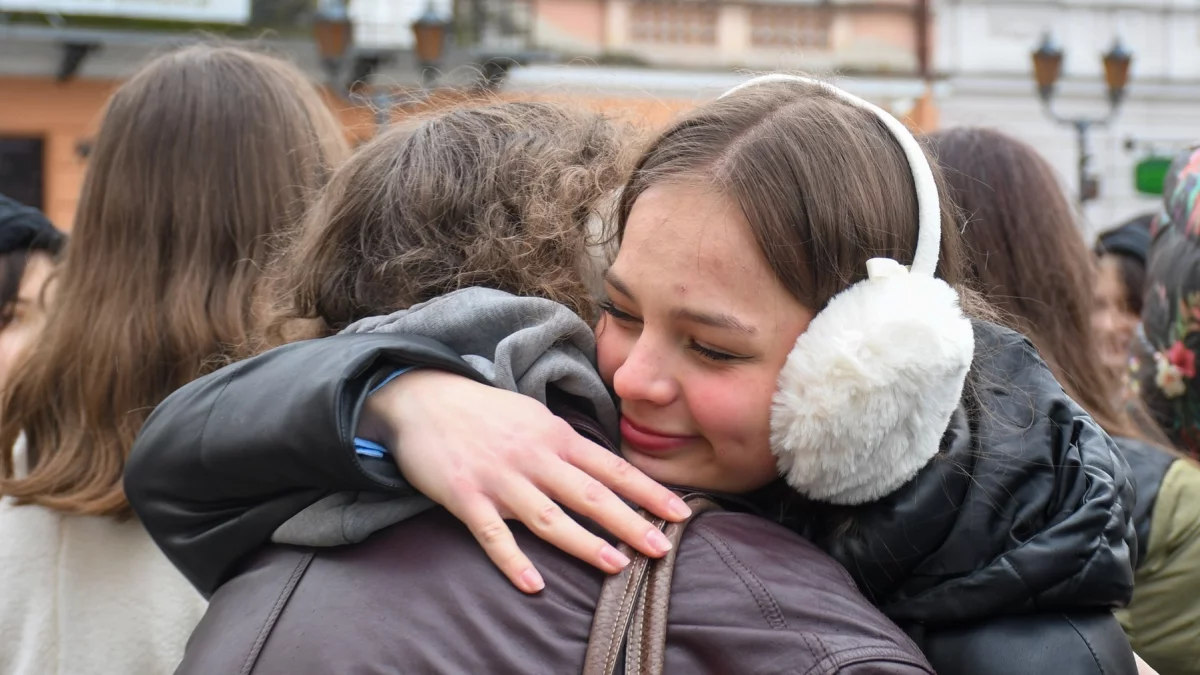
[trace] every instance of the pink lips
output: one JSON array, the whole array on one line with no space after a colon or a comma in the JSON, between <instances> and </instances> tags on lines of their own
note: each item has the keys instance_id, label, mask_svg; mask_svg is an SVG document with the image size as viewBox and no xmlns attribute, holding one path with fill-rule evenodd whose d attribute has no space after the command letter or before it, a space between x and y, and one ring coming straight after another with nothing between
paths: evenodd
<instances>
[{"instance_id":1,"label":"pink lips","mask_svg":"<svg viewBox=\"0 0 1200 675\"><path fill-rule=\"evenodd\" d=\"M627 416L621 416L620 427L623 440L636 450L651 453L662 453L679 447L693 440L696 436L684 436L667 434L636 425Z\"/></svg>"}]
</instances>

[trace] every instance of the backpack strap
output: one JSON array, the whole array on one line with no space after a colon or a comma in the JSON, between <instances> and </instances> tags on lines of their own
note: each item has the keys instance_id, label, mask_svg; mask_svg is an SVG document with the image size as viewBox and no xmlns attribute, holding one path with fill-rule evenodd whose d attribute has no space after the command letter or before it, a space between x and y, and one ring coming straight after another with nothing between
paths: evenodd
<instances>
[{"instance_id":1,"label":"backpack strap","mask_svg":"<svg viewBox=\"0 0 1200 675\"><path fill-rule=\"evenodd\" d=\"M692 494L683 498L693 512L689 519L676 523L667 523L642 511L642 515L659 527L672 544L671 550L662 559L652 559L622 543L620 548L632 561L622 572L607 579L602 588L591 631L583 671L584 675L614 675L624 660L622 671L627 675L658 675L663 672L670 591L677 552L685 530L694 518L703 512L721 509L718 504L705 496Z\"/></svg>"}]
</instances>

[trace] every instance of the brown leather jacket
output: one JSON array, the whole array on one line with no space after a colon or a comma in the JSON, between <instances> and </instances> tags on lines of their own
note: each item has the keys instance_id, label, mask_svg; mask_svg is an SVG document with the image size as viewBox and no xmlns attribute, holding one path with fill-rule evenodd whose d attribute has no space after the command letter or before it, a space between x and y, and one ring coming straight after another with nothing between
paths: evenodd
<instances>
[{"instance_id":1,"label":"brown leather jacket","mask_svg":"<svg viewBox=\"0 0 1200 675\"><path fill-rule=\"evenodd\" d=\"M298 675L340 673L510 673L560 675L580 672L604 574L554 549L517 525L514 529L519 542L545 576L547 588L537 596L524 596L497 572L461 523L439 508L395 526L358 545L318 551L276 546L260 553L213 596L210 609L193 636L178 674ZM759 516L729 511L703 514L689 527L680 546L672 588L666 655L666 673L698 673L929 675L934 673L916 646L861 595L845 570L803 538Z\"/></svg>"}]
</instances>

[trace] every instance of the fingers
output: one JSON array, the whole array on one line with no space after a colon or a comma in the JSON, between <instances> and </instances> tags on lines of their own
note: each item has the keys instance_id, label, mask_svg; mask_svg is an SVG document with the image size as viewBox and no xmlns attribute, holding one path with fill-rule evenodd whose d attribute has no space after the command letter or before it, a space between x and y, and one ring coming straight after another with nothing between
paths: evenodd
<instances>
[{"instance_id":1,"label":"fingers","mask_svg":"<svg viewBox=\"0 0 1200 675\"><path fill-rule=\"evenodd\" d=\"M531 482L523 479L510 483L497 497L514 516L523 523L535 534L552 545L577 558L611 574L617 573L631 561L603 539L580 525L563 511L561 507ZM578 472L573 467L563 464L564 469ZM669 550L669 544L663 535L659 534ZM638 520L646 522L636 515L632 514Z\"/></svg>"},{"instance_id":2,"label":"fingers","mask_svg":"<svg viewBox=\"0 0 1200 675\"><path fill-rule=\"evenodd\" d=\"M669 521L681 521L691 514L690 508L669 489L647 476L623 458L577 435L573 435L573 439L564 454L565 460L634 503ZM607 529L611 529L606 521L595 514L579 510L595 520Z\"/></svg>"},{"instance_id":3,"label":"fingers","mask_svg":"<svg viewBox=\"0 0 1200 675\"><path fill-rule=\"evenodd\" d=\"M546 586L543 578L517 545L511 531L493 504L486 497L480 496L454 508L447 505L447 509L467 526L492 561L500 570L518 589L530 594L539 592Z\"/></svg>"},{"instance_id":4,"label":"fingers","mask_svg":"<svg viewBox=\"0 0 1200 675\"><path fill-rule=\"evenodd\" d=\"M637 513L597 479L563 461L546 470L537 477L539 482L552 497L576 512L591 519L608 531L634 548L651 557L661 557L670 550L671 545L659 528ZM549 536L542 537L562 548L561 542L553 538L558 532L551 532Z\"/></svg>"}]
</instances>

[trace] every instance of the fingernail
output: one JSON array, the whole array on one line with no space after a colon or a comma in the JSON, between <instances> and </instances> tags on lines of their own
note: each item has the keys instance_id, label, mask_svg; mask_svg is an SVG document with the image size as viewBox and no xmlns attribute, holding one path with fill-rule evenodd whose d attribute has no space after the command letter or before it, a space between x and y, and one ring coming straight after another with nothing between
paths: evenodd
<instances>
[{"instance_id":1,"label":"fingernail","mask_svg":"<svg viewBox=\"0 0 1200 675\"><path fill-rule=\"evenodd\" d=\"M537 570L533 568L529 568L521 574L520 579L525 591L531 593L538 592L544 589L545 583L543 578Z\"/></svg>"},{"instance_id":2,"label":"fingernail","mask_svg":"<svg viewBox=\"0 0 1200 675\"><path fill-rule=\"evenodd\" d=\"M680 497L674 497L672 501L669 504L669 510L672 515L677 518L682 519L689 517L692 513L691 509L687 505Z\"/></svg>"},{"instance_id":3,"label":"fingernail","mask_svg":"<svg viewBox=\"0 0 1200 675\"><path fill-rule=\"evenodd\" d=\"M651 549L661 554L668 552L672 547L670 542L663 533L656 529L652 529L647 533L646 540Z\"/></svg>"},{"instance_id":4,"label":"fingernail","mask_svg":"<svg viewBox=\"0 0 1200 675\"><path fill-rule=\"evenodd\" d=\"M629 558L618 550L610 545L605 545L600 552L600 556L603 561L614 568L621 569L625 567L631 562Z\"/></svg>"}]
</instances>

